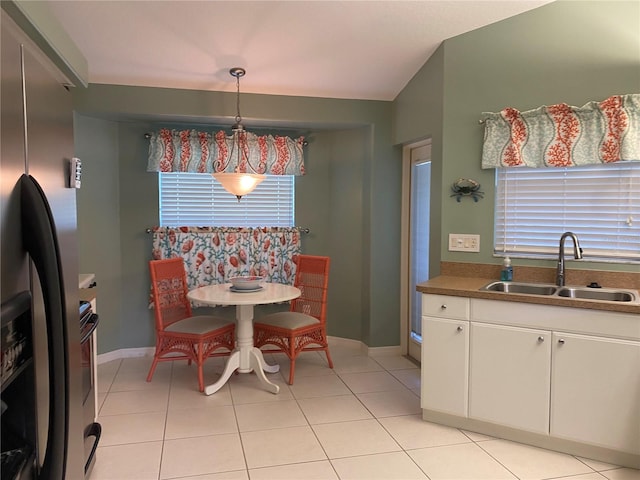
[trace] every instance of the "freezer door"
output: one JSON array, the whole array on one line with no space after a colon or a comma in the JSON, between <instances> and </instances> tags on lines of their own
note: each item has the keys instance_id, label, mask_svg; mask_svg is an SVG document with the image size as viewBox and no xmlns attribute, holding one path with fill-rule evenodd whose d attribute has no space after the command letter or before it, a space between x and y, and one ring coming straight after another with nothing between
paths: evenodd
<instances>
[{"instance_id":1,"label":"freezer door","mask_svg":"<svg viewBox=\"0 0 640 480\"><path fill-rule=\"evenodd\" d=\"M25 171L37 179L47 197L55 223L60 247L60 259L67 309L63 319L69 382L66 387L69 403L68 441L65 479L77 480L84 478L84 458L80 353L80 334L78 326L78 283L75 189L68 188L69 162L74 157L72 100L70 92L63 86L64 80L60 73L6 13L2 8L1 15L1 81L2 122L0 203L1 295L3 301L19 291L31 289L33 300L33 327L36 356L34 356L38 407L38 443L39 463L41 466L47 442L49 401L49 368L43 296L39 278L35 269L29 267L29 260L23 248L24 241L19 228L21 216L19 178Z\"/></svg>"},{"instance_id":2,"label":"freezer door","mask_svg":"<svg viewBox=\"0 0 640 480\"><path fill-rule=\"evenodd\" d=\"M38 50L25 44L23 48L27 143L27 173L38 181L49 203L59 248L60 272L66 309L63 317L66 347L67 377L68 425L65 478L75 480L84 478L84 460L80 349L78 277L76 222L76 190L68 187L70 159L74 156L72 100L70 92L64 88ZM34 299L34 332L41 332L46 318L42 300L43 296L39 291L42 279L36 280L37 274L33 268L32 287ZM43 363L36 357L36 373L39 389L45 388L48 382L38 380L46 375ZM47 394L40 390L38 394L38 404L46 403ZM39 430L41 437L46 435L46 424L39 419ZM40 439L40 450L42 454L45 443ZM43 340L36 335L35 342ZM36 343L36 352L40 351ZM39 412L48 410L39 408Z\"/></svg>"},{"instance_id":3,"label":"freezer door","mask_svg":"<svg viewBox=\"0 0 640 480\"><path fill-rule=\"evenodd\" d=\"M23 251L20 224L20 201L17 183L20 177L25 171L25 154L21 70L21 55L19 42L15 37L17 26L7 18L7 14L2 10L1 42L0 95L1 113L0 128L0 170L2 181L0 185L0 300L5 302L19 292L29 289L27 258Z\"/></svg>"}]
</instances>

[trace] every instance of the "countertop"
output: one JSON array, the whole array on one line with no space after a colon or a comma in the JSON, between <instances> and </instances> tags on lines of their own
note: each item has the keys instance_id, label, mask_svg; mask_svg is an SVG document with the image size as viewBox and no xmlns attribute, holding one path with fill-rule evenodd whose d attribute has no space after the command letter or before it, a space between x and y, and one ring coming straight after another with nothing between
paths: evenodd
<instances>
[{"instance_id":1,"label":"countertop","mask_svg":"<svg viewBox=\"0 0 640 480\"><path fill-rule=\"evenodd\" d=\"M467 277L447 275L441 275L417 285L416 290L422 293L465 297L528 303L609 311L616 312L631 313L640 315L640 305L621 302L608 302L566 298L555 296L544 296L498 292L484 291L479 290L484 286L497 280L494 278Z\"/></svg>"},{"instance_id":2,"label":"countertop","mask_svg":"<svg viewBox=\"0 0 640 480\"><path fill-rule=\"evenodd\" d=\"M93 286L91 285L95 283L95 274L91 273L87 274L79 274L79 288L81 289L90 288Z\"/></svg>"},{"instance_id":3,"label":"countertop","mask_svg":"<svg viewBox=\"0 0 640 480\"><path fill-rule=\"evenodd\" d=\"M97 290L95 280L95 274L79 274L79 299L82 300L91 302L97 298Z\"/></svg>"}]
</instances>

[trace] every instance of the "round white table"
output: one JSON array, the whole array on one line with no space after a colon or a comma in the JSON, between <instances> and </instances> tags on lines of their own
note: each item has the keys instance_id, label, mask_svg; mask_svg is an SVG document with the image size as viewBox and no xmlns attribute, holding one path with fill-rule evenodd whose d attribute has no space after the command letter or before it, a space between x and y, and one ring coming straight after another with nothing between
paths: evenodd
<instances>
[{"instance_id":1,"label":"round white table","mask_svg":"<svg viewBox=\"0 0 640 480\"><path fill-rule=\"evenodd\" d=\"M205 394L210 395L219 390L236 370L241 373L249 373L254 371L262 384L268 391L275 394L279 393L279 386L269 381L264 372L275 373L279 371L279 365L271 365L267 364L260 349L253 346L253 315L254 305L283 302L299 297L302 293L297 287L275 283L264 283L260 291L238 293L230 290L231 284L227 283L200 287L187 293L188 298L194 302L210 305L236 305L236 345L227 362L221 376L215 383L205 387Z\"/></svg>"}]
</instances>

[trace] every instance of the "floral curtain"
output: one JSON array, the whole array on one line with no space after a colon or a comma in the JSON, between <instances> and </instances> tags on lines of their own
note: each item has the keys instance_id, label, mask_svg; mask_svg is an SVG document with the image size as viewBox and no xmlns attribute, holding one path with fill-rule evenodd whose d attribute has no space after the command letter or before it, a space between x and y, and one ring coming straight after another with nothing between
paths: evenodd
<instances>
[{"instance_id":1,"label":"floral curtain","mask_svg":"<svg viewBox=\"0 0 640 480\"><path fill-rule=\"evenodd\" d=\"M192 130L176 130L163 129L150 135L150 141L147 171L207 173L224 172L231 173L235 172L236 162L230 158L232 150L233 136L221 131L212 134L207 132ZM294 140L288 137L278 136L260 136L247 132L246 134L248 149L247 153L250 166L258 173L274 175L304 175L303 137ZM240 171L252 173L244 161L240 163Z\"/></svg>"},{"instance_id":2,"label":"floral curtain","mask_svg":"<svg viewBox=\"0 0 640 480\"><path fill-rule=\"evenodd\" d=\"M217 227L186 227L172 228L156 227L152 229L153 235L152 259L162 259L180 256L184 259L187 276L188 288L193 289L201 286L228 282L232 276L257 275L265 277L266 281L293 285L297 258L301 251L300 234L298 227L285 228L279 227L249 228Z\"/></svg>"},{"instance_id":3,"label":"floral curtain","mask_svg":"<svg viewBox=\"0 0 640 480\"><path fill-rule=\"evenodd\" d=\"M591 102L581 107L574 107L564 104L544 106L529 111L521 112L513 108L507 108L498 113L483 113L485 132L482 159L482 168L514 167L565 167L633 160L640 161L640 94L615 95L600 102Z\"/></svg>"}]
</instances>

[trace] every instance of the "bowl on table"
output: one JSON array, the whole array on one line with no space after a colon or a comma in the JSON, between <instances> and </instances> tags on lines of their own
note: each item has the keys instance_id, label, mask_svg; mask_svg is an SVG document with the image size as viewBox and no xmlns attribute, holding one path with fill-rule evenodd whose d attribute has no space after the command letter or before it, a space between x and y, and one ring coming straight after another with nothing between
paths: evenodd
<instances>
[{"instance_id":1,"label":"bowl on table","mask_svg":"<svg viewBox=\"0 0 640 480\"><path fill-rule=\"evenodd\" d=\"M242 291L243 290L256 290L262 287L260 284L264 281L264 277L260 276L237 276L229 279L232 285L232 290Z\"/></svg>"}]
</instances>

